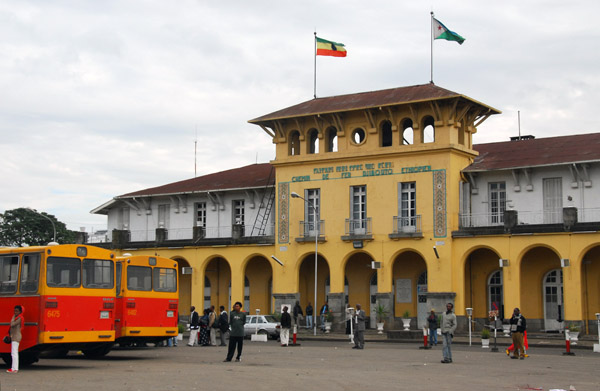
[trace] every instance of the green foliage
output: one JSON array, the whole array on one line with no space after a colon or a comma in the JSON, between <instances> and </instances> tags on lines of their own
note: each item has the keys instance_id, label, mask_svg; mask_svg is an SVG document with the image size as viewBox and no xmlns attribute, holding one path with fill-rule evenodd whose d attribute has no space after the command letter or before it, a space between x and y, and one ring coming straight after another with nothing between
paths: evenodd
<instances>
[{"instance_id":1,"label":"green foliage","mask_svg":"<svg viewBox=\"0 0 600 391\"><path fill-rule=\"evenodd\" d=\"M378 304L375 310L376 312L377 322L382 323L386 320L385 319L389 312L383 305L379 304Z\"/></svg>"},{"instance_id":2,"label":"green foliage","mask_svg":"<svg viewBox=\"0 0 600 391\"><path fill-rule=\"evenodd\" d=\"M411 315L409 310L408 310L404 311L404 312L402 316L402 319L408 319L412 316Z\"/></svg>"},{"instance_id":3,"label":"green foliage","mask_svg":"<svg viewBox=\"0 0 600 391\"><path fill-rule=\"evenodd\" d=\"M579 326L576 324L573 323L569 324L568 328L570 332L579 332L580 330Z\"/></svg>"},{"instance_id":4,"label":"green foliage","mask_svg":"<svg viewBox=\"0 0 600 391\"><path fill-rule=\"evenodd\" d=\"M183 334L186 329L184 325L180 323L178 323L178 332L179 334Z\"/></svg>"},{"instance_id":5,"label":"green foliage","mask_svg":"<svg viewBox=\"0 0 600 391\"><path fill-rule=\"evenodd\" d=\"M2 214L0 214L0 246L19 247L23 245L35 246L36 245L45 245L54 240L54 232L51 220L56 228L56 241L63 244L75 243L78 233L67 229L65 224L59 221L52 215L43 212L39 213L25 208L16 208L18 209L7 210Z\"/></svg>"},{"instance_id":6,"label":"green foliage","mask_svg":"<svg viewBox=\"0 0 600 391\"><path fill-rule=\"evenodd\" d=\"M281 313L276 311L274 311L274 312L270 314L275 318L277 322L280 322L281 320Z\"/></svg>"},{"instance_id":7,"label":"green foliage","mask_svg":"<svg viewBox=\"0 0 600 391\"><path fill-rule=\"evenodd\" d=\"M484 327L481 332L481 338L484 339L490 339L490 330L488 328Z\"/></svg>"}]
</instances>

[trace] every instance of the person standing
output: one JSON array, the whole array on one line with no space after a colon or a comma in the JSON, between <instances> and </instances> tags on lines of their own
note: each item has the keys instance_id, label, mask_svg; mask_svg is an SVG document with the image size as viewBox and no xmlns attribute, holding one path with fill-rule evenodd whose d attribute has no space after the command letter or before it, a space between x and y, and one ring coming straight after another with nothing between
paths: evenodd
<instances>
[{"instance_id":1,"label":"person standing","mask_svg":"<svg viewBox=\"0 0 600 391\"><path fill-rule=\"evenodd\" d=\"M441 329L443 340L443 358L442 363L452 363L452 356L451 347L453 335L455 331L457 326L457 322L455 314L453 312L453 304L448 302L446 306L447 310L442 315L442 322Z\"/></svg>"},{"instance_id":2,"label":"person standing","mask_svg":"<svg viewBox=\"0 0 600 391\"><path fill-rule=\"evenodd\" d=\"M360 304L356 304L356 312L354 318L355 319L354 326L354 341L355 345L352 349L364 349L364 332L366 328L366 321L365 323L366 316L365 311L362 309Z\"/></svg>"},{"instance_id":3,"label":"person standing","mask_svg":"<svg viewBox=\"0 0 600 391\"><path fill-rule=\"evenodd\" d=\"M525 357L525 353L523 343L524 339L523 335L526 330L526 321L525 317L521 314L519 308L515 308L512 316L509 322L514 348L512 359L516 359L520 358L522 361Z\"/></svg>"},{"instance_id":4,"label":"person standing","mask_svg":"<svg viewBox=\"0 0 600 391\"><path fill-rule=\"evenodd\" d=\"M210 346L209 341L209 330L208 326L209 322L209 315L210 311L208 308L204 309L203 316L200 317L200 330L199 345L204 346Z\"/></svg>"},{"instance_id":5,"label":"person standing","mask_svg":"<svg viewBox=\"0 0 600 391\"><path fill-rule=\"evenodd\" d=\"M221 342L220 346L226 346L226 342L227 336L229 332L229 327L228 316L224 306L220 306L220 313L219 317L218 326L220 330L220 336Z\"/></svg>"},{"instance_id":6,"label":"person standing","mask_svg":"<svg viewBox=\"0 0 600 391\"><path fill-rule=\"evenodd\" d=\"M327 301L321 308L320 313L320 317L321 327L324 332L325 330L325 319L326 315L329 310L329 307Z\"/></svg>"},{"instance_id":7,"label":"person standing","mask_svg":"<svg viewBox=\"0 0 600 391\"><path fill-rule=\"evenodd\" d=\"M216 335L218 327L218 320L214 305L211 305L210 310L209 319L209 323L210 343L211 346L216 346Z\"/></svg>"},{"instance_id":8,"label":"person standing","mask_svg":"<svg viewBox=\"0 0 600 391\"><path fill-rule=\"evenodd\" d=\"M199 328L199 316L197 312L195 310L195 306L190 307L190 333L189 340L187 346L192 346L196 345Z\"/></svg>"},{"instance_id":9,"label":"person standing","mask_svg":"<svg viewBox=\"0 0 600 391\"><path fill-rule=\"evenodd\" d=\"M24 310L21 305L16 305L14 308L14 314L10 322L10 326L9 333L11 340L11 353L12 363L11 368L6 371L9 373L15 374L18 373L19 367L19 344L22 338L21 330L24 325L24 319L23 314Z\"/></svg>"},{"instance_id":10,"label":"person standing","mask_svg":"<svg viewBox=\"0 0 600 391\"><path fill-rule=\"evenodd\" d=\"M307 325L306 323L306 328L309 329L313 328L313 308L310 302L309 302L306 308L306 319Z\"/></svg>"},{"instance_id":11,"label":"person standing","mask_svg":"<svg viewBox=\"0 0 600 391\"><path fill-rule=\"evenodd\" d=\"M429 328L429 342L430 346L437 346L437 339L438 319L433 308L430 313L430 314L427 319Z\"/></svg>"},{"instance_id":12,"label":"person standing","mask_svg":"<svg viewBox=\"0 0 600 391\"><path fill-rule=\"evenodd\" d=\"M298 300L296 303L293 309L294 320L294 324L297 326L299 326L299 321L301 321L304 314L301 306Z\"/></svg>"},{"instance_id":13,"label":"person standing","mask_svg":"<svg viewBox=\"0 0 600 391\"><path fill-rule=\"evenodd\" d=\"M289 346L289 334L291 326L291 317L288 311L288 307L284 305L280 320L281 328L280 338L281 342L281 346Z\"/></svg>"},{"instance_id":14,"label":"person standing","mask_svg":"<svg viewBox=\"0 0 600 391\"><path fill-rule=\"evenodd\" d=\"M241 311L242 303L238 301L234 305L233 309L230 314L230 318L229 322L231 326L231 331L229 341L228 353L224 362L230 362L234 355L237 346L237 351L236 362L240 362L243 347L244 331L244 325L246 322L246 314Z\"/></svg>"}]
</instances>

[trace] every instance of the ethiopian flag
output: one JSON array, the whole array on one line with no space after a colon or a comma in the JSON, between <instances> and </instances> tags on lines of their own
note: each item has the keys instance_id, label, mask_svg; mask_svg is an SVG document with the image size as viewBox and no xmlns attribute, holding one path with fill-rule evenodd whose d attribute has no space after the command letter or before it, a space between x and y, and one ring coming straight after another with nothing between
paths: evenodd
<instances>
[{"instance_id":1,"label":"ethiopian flag","mask_svg":"<svg viewBox=\"0 0 600 391\"><path fill-rule=\"evenodd\" d=\"M444 39L450 41L455 41L462 45L465 39L463 37L447 28L441 22L434 18L433 18L433 35L434 39Z\"/></svg>"},{"instance_id":2,"label":"ethiopian flag","mask_svg":"<svg viewBox=\"0 0 600 391\"><path fill-rule=\"evenodd\" d=\"M347 53L344 44L326 40L315 36L316 40L316 45L317 49L316 54L324 56L345 57Z\"/></svg>"}]
</instances>

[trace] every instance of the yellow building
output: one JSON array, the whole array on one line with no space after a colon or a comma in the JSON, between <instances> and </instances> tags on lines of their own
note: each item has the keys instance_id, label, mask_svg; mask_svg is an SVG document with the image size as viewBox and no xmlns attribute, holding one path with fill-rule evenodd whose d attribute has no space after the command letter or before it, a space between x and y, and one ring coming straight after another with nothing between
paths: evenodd
<instances>
[{"instance_id":1,"label":"yellow building","mask_svg":"<svg viewBox=\"0 0 600 391\"><path fill-rule=\"evenodd\" d=\"M178 260L182 268L182 309L190 303L230 307L232 302L242 301L246 310L268 312L299 300L304 309L310 301L317 311L327 300L339 322L346 307L361 303L374 325L377 304L388 310L386 328L395 328L406 311L413 319L412 327L425 325L425 316L432 308L439 312L452 300L463 327L466 306L474 308L474 318L486 318L488 310L521 307L532 329L557 330L565 325L552 319L583 323L600 311L600 237L598 230L600 216L571 221L567 218L589 209L593 217L595 208L582 203L585 195L590 200L600 155L577 163L568 159L517 166L501 161L517 148L526 156L539 151L540 139L484 145L485 155L472 145L472 136L486 119L499 111L468 97L430 84L315 99L251 120L272 137L277 157L270 164L254 165L119 196L92 211L107 214L115 246L127 252L155 253ZM581 205L563 207L563 188L573 189L576 181ZM540 214L557 218L536 224L527 222L538 211L528 207L543 203ZM315 246L317 250L317 298L315 303ZM486 166L491 155L498 155L495 167ZM565 186L555 180L566 176Z\"/></svg>"}]
</instances>

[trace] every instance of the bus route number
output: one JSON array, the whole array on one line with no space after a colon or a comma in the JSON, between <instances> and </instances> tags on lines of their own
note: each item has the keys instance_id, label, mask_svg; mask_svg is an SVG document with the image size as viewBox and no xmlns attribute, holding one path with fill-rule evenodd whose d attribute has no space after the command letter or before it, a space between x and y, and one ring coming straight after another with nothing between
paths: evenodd
<instances>
[{"instance_id":1,"label":"bus route number","mask_svg":"<svg viewBox=\"0 0 600 391\"><path fill-rule=\"evenodd\" d=\"M60 311L58 310L48 310L47 313L47 317L50 318L60 318Z\"/></svg>"}]
</instances>

